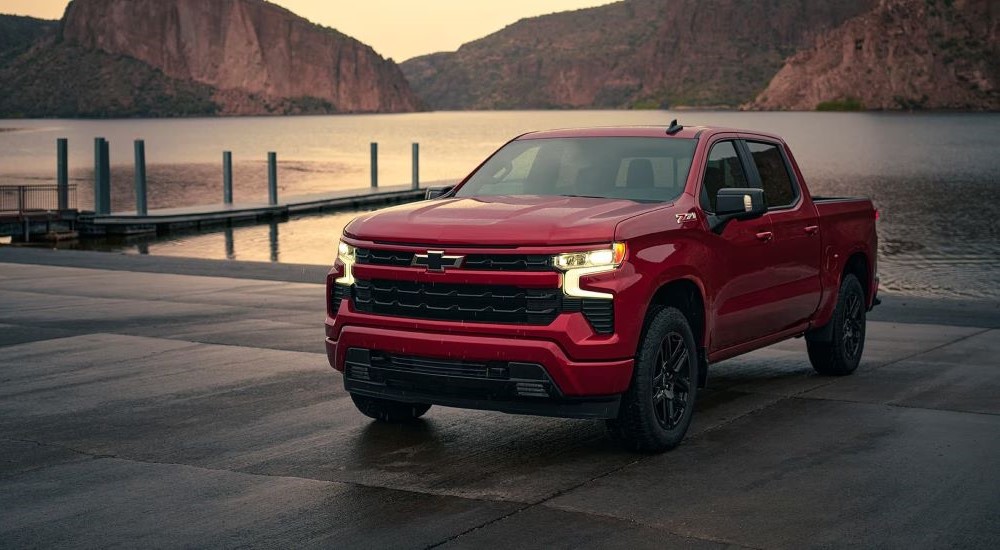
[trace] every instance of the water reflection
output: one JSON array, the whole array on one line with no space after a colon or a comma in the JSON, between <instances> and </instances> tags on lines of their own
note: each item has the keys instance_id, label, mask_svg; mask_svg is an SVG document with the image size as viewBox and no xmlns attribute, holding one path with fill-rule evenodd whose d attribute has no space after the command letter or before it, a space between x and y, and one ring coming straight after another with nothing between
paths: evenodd
<instances>
[{"instance_id":1,"label":"water reflection","mask_svg":"<svg viewBox=\"0 0 1000 550\"><path fill-rule=\"evenodd\" d=\"M270 256L270 262L279 262L279 236L278 221L272 220L269 224L269 234Z\"/></svg>"},{"instance_id":2,"label":"water reflection","mask_svg":"<svg viewBox=\"0 0 1000 550\"><path fill-rule=\"evenodd\" d=\"M369 141L380 141L380 180L392 183L409 182L410 141L421 142L423 181L459 178L510 137L532 129L627 124L665 124L675 115L663 112L563 111L553 112L425 113L401 115L275 118L108 121L9 121L3 126L32 127L33 131L0 133L0 180L41 181L55 177L55 137L69 136L71 172L83 207L93 198L89 142L97 134L111 139L113 159L131 159L131 139L147 137L151 206L217 203L222 197L220 149L234 149L234 182L237 201L266 199L266 150L280 151L280 196L355 187L367 181ZM881 210L879 269L886 289L913 294L1000 298L1000 203L995 198L1000 176L1000 114L774 113L687 112L677 115L683 123L747 127L778 133L790 143L813 194L836 196L870 196ZM321 216L294 218L282 223L222 228L209 232L101 242L85 241L72 246L143 254L326 265L332 263L341 231L357 211ZM131 166L117 165L112 171L114 208L133 208Z\"/></svg>"},{"instance_id":3,"label":"water reflection","mask_svg":"<svg viewBox=\"0 0 1000 550\"><path fill-rule=\"evenodd\" d=\"M232 226L227 226L224 231L225 241L225 256L227 260L234 260L235 257L234 235Z\"/></svg>"},{"instance_id":4,"label":"water reflection","mask_svg":"<svg viewBox=\"0 0 1000 550\"><path fill-rule=\"evenodd\" d=\"M333 262L337 244L344 227L356 216L369 210L292 217L286 221L275 220L259 225L253 224L222 226L197 232L176 232L165 236L147 235L61 243L57 246L69 248L167 256L246 261L281 262L320 265L329 265Z\"/></svg>"}]
</instances>

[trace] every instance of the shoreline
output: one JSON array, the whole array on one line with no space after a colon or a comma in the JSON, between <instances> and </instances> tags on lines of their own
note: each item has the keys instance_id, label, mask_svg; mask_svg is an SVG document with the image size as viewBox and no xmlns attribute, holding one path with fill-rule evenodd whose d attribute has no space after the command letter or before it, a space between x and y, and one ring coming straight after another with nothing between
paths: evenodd
<instances>
[{"instance_id":1,"label":"shoreline","mask_svg":"<svg viewBox=\"0 0 1000 550\"><path fill-rule=\"evenodd\" d=\"M708 113L801 113L848 114L961 115L981 115L985 114L1000 115L1000 110L936 109L880 109L838 110L752 109L708 105L704 106L691 106L680 105L667 108L621 108L615 109L588 107L576 108L553 108L547 109L529 108L489 109L432 109L396 112L351 112L325 113L218 115L211 116L199 115L185 115L142 117L138 116L108 117L35 117L13 118L0 113L0 121L8 122L31 121L130 121L266 119L324 117L366 117L409 116L427 114L455 113L560 112L652 112L692 114L701 112ZM22 128L0 128L0 132L22 130Z\"/></svg>"},{"instance_id":2,"label":"shoreline","mask_svg":"<svg viewBox=\"0 0 1000 550\"><path fill-rule=\"evenodd\" d=\"M0 263L43 265L59 267L149 273L167 273L179 275L231 278L296 283L323 284L330 267L318 265L222 260L140 255L90 251L62 250L0 246ZM987 299L968 299L910 296L882 291L879 295L883 303L868 315L869 320L876 321L988 328L1000 329L1000 301Z\"/></svg>"}]
</instances>

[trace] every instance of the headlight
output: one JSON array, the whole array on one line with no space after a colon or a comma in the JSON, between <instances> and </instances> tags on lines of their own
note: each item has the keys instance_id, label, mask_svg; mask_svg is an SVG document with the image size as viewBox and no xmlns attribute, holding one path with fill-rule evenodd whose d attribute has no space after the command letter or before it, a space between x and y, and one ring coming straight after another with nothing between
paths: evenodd
<instances>
[{"instance_id":1,"label":"headlight","mask_svg":"<svg viewBox=\"0 0 1000 550\"><path fill-rule=\"evenodd\" d=\"M567 253L558 255L553 258L554 265L559 269L565 271L572 269L599 267L619 267L624 259L626 248L624 243L614 243L611 247L598 250L583 252Z\"/></svg>"},{"instance_id":2,"label":"headlight","mask_svg":"<svg viewBox=\"0 0 1000 550\"><path fill-rule=\"evenodd\" d=\"M564 295L576 297L586 298L613 299L613 294L585 290L580 287L580 278L584 276L613 271L621 266L626 254L626 243L614 243L609 247L590 251L561 254L553 257L553 265L564 272L563 285Z\"/></svg>"},{"instance_id":3,"label":"headlight","mask_svg":"<svg viewBox=\"0 0 1000 550\"><path fill-rule=\"evenodd\" d=\"M341 240L339 243L338 252L338 256L341 260L346 262L349 261L353 262L356 258L356 248Z\"/></svg>"},{"instance_id":4,"label":"headlight","mask_svg":"<svg viewBox=\"0 0 1000 550\"><path fill-rule=\"evenodd\" d=\"M356 251L355 247L341 240L338 246L338 258L344 265L344 275L336 280L337 284L349 286L353 285L355 281L353 275L353 267L356 261Z\"/></svg>"}]
</instances>

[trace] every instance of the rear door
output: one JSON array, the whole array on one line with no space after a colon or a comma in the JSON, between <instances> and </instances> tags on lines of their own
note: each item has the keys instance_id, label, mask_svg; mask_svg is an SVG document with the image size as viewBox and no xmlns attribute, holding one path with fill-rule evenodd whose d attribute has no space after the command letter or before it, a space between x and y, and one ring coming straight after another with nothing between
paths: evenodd
<instances>
[{"instance_id":1,"label":"rear door","mask_svg":"<svg viewBox=\"0 0 1000 550\"><path fill-rule=\"evenodd\" d=\"M763 188L768 207L768 217L773 235L773 241L767 252L769 260L768 277L770 284L768 295L769 318L766 323L771 334L795 327L809 320L818 307L821 293L820 267L821 261L821 248L820 227L817 210L811 200L804 196L789 162L783 144L764 138L747 136L741 144L746 155L751 161L750 174L752 186Z\"/></svg>"}]
</instances>

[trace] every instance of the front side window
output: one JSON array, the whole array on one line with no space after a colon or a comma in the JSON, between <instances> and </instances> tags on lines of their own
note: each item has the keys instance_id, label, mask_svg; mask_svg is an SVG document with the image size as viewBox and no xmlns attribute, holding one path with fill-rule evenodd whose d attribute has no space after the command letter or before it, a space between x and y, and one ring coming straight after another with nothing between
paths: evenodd
<instances>
[{"instance_id":1,"label":"front side window","mask_svg":"<svg viewBox=\"0 0 1000 550\"><path fill-rule=\"evenodd\" d=\"M711 212L715 212L718 192L723 188L748 188L748 181L734 144L732 141L724 141L715 144L712 148L707 162L703 185L703 208Z\"/></svg>"},{"instance_id":2,"label":"front side window","mask_svg":"<svg viewBox=\"0 0 1000 550\"><path fill-rule=\"evenodd\" d=\"M683 192L691 165L696 144L696 140L673 138L618 137L614 138L554 138L517 140L505 146L483 165L456 193L456 197L476 197L504 195L578 196L651 202L666 202L674 200Z\"/></svg>"},{"instance_id":3,"label":"front side window","mask_svg":"<svg viewBox=\"0 0 1000 550\"><path fill-rule=\"evenodd\" d=\"M748 141L747 144L760 177L765 196L766 202L769 208L779 208L790 205L796 201L796 193L790 175L783 157L777 145L759 142L752 142Z\"/></svg>"}]
</instances>

